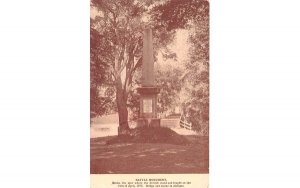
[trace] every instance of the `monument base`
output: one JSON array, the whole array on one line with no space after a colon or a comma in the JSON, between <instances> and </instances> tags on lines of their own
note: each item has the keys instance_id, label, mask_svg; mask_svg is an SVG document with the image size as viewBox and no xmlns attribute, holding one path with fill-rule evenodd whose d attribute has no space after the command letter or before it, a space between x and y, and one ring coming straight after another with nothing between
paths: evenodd
<instances>
[{"instance_id":1,"label":"monument base","mask_svg":"<svg viewBox=\"0 0 300 188\"><path fill-rule=\"evenodd\" d=\"M160 119L158 118L139 118L137 121L137 127L160 127Z\"/></svg>"},{"instance_id":2,"label":"monument base","mask_svg":"<svg viewBox=\"0 0 300 188\"><path fill-rule=\"evenodd\" d=\"M142 86L144 87L137 88L137 90L140 95L140 111L139 116L142 120L142 118L149 119L153 119L157 118L157 94L158 94L160 89L157 87L151 86L153 87L146 87Z\"/></svg>"}]
</instances>

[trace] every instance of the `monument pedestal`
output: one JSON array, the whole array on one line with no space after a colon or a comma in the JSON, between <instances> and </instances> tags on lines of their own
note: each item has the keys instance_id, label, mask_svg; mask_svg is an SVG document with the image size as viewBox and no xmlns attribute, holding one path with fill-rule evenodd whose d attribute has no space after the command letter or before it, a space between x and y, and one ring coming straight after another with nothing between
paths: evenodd
<instances>
[{"instance_id":1,"label":"monument pedestal","mask_svg":"<svg viewBox=\"0 0 300 188\"><path fill-rule=\"evenodd\" d=\"M156 110L157 102L157 95L159 92L159 88L155 87L143 87L145 86L138 88L138 92L140 95L140 111L139 118L137 121L137 127L147 126L150 127L159 127L160 125L160 120L161 119L157 118L157 108Z\"/></svg>"},{"instance_id":2,"label":"monument pedestal","mask_svg":"<svg viewBox=\"0 0 300 188\"><path fill-rule=\"evenodd\" d=\"M160 119L158 118L139 118L137 121L137 127L160 127Z\"/></svg>"}]
</instances>

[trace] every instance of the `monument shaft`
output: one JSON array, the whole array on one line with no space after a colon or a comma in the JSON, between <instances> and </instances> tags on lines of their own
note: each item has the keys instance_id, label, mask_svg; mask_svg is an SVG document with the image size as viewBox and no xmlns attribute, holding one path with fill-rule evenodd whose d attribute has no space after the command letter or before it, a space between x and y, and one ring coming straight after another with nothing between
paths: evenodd
<instances>
[{"instance_id":1,"label":"monument shaft","mask_svg":"<svg viewBox=\"0 0 300 188\"><path fill-rule=\"evenodd\" d=\"M154 64L153 49L152 32L151 28L147 28L144 30L143 41L143 55L142 74L142 78L141 83L142 87L138 88L138 91L140 95L140 109L139 118L137 122L138 127L139 126L160 126L160 119L157 118L157 95L159 92L159 88L156 87L154 73Z\"/></svg>"},{"instance_id":2,"label":"monument shaft","mask_svg":"<svg viewBox=\"0 0 300 188\"><path fill-rule=\"evenodd\" d=\"M154 86L154 66L153 49L152 32L151 28L148 28L144 30L143 37L143 55L142 74L142 86Z\"/></svg>"}]
</instances>

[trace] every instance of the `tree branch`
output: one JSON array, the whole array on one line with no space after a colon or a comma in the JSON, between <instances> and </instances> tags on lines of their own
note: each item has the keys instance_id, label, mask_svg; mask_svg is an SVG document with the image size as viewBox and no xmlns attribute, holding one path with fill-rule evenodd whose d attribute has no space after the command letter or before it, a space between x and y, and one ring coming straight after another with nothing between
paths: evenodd
<instances>
[{"instance_id":1,"label":"tree branch","mask_svg":"<svg viewBox=\"0 0 300 188\"><path fill-rule=\"evenodd\" d=\"M142 65L142 58L141 56L133 68L131 72L131 76L136 70L136 69Z\"/></svg>"}]
</instances>

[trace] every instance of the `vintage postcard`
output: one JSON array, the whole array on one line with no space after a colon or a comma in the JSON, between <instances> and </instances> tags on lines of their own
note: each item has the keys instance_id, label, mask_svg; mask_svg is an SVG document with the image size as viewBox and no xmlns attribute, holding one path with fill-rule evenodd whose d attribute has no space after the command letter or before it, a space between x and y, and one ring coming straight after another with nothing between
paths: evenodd
<instances>
[{"instance_id":1,"label":"vintage postcard","mask_svg":"<svg viewBox=\"0 0 300 188\"><path fill-rule=\"evenodd\" d=\"M90 37L90 110L91 121L90 128L90 162L91 188L108 188L131 187L135 188L160 187L208 188L209 162L209 2L205 0L91 0Z\"/></svg>"}]
</instances>

